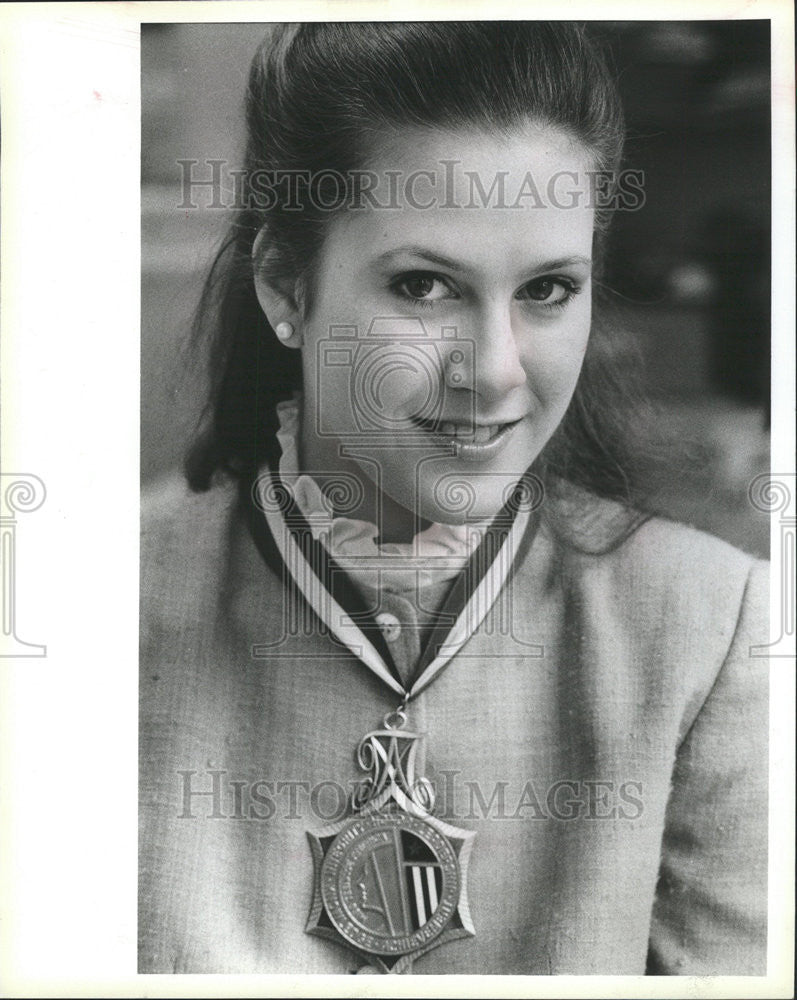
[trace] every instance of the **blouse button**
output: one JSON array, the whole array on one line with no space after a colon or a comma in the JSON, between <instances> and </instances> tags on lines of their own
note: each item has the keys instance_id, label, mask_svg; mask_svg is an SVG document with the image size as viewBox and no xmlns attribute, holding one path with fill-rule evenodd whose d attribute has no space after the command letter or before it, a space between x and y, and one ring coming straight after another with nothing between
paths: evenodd
<instances>
[{"instance_id":1,"label":"blouse button","mask_svg":"<svg viewBox=\"0 0 797 1000\"><path fill-rule=\"evenodd\" d=\"M394 615L387 613L379 613L376 617L376 621L386 641L393 642L399 637L401 628L399 620Z\"/></svg>"}]
</instances>

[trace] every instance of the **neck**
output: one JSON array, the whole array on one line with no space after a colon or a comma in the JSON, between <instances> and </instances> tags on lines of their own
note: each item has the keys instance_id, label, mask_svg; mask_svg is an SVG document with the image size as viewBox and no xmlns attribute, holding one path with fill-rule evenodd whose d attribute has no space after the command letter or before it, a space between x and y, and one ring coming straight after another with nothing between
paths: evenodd
<instances>
[{"instance_id":1,"label":"neck","mask_svg":"<svg viewBox=\"0 0 797 1000\"><path fill-rule=\"evenodd\" d=\"M336 505L333 514L367 521L379 527L379 543L409 543L419 531L427 527L430 522L418 520L415 514L384 493L379 491L373 481L354 460L340 455L340 445L335 439L321 439L313 434L305 434L303 429L309 425L307 419L302 419L302 432L299 437L299 470L308 475L317 477L323 489L323 479L332 481L336 473L356 480L361 488L362 500L355 508L348 506L340 510ZM334 501L334 490L331 495Z\"/></svg>"}]
</instances>

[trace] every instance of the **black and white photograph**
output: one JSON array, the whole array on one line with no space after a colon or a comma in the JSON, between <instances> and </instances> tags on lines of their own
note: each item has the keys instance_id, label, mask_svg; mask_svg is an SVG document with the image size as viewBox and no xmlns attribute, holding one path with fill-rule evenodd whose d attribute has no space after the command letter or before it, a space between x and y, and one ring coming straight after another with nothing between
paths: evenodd
<instances>
[{"instance_id":1,"label":"black and white photograph","mask_svg":"<svg viewBox=\"0 0 797 1000\"><path fill-rule=\"evenodd\" d=\"M212 972L761 975L766 966L768 664L748 654L768 641L768 523L746 505L748 483L768 469L769 22L443 22L143 26L143 377L144 461L154 467L142 507L141 971ZM228 227L204 281L189 349L174 336L194 278L203 217ZM175 406L176 398L207 403L194 436L167 433ZM692 470L685 438L703 454Z\"/></svg>"},{"instance_id":2,"label":"black and white photograph","mask_svg":"<svg viewBox=\"0 0 797 1000\"><path fill-rule=\"evenodd\" d=\"M18 844L13 811L37 802L31 781L52 781L66 807L47 819L74 828L89 864L54 858L41 829L4 876L16 899L43 900L46 881L90 912L111 946L95 967L60 943L42 995L75 996L78 978L111 995L236 995L236 981L254 995L372 995L420 994L462 984L462 995L557 995L567 981L590 995L789 996L794 910L782 893L793 880L794 511L793 368L793 56L782 51L792 12L755 2L743 17L718 7L553 11L551 7L394 10L315 3L301 21L282 4L132 4L117 28L109 4L67 4L74 21L18 24L1 110L23 101L23 51L48 53L90 24L108 54L76 71L97 145L115 141L118 160L93 159L91 222L82 236L78 200L53 176L53 223L37 231L46 273L71 252L86 279L60 348L79 374L71 377L40 348L29 297L4 293L4 431L25 387L42 398L59 381L45 428L3 470L3 682L16 752L3 819ZM3 218L20 238L17 261L4 231L3 270L22 273L36 246L19 206L20 169L3 146ZM33 987L30 901L6 929L19 996ZM54 92L59 156L89 159L67 97ZM57 155L38 118L13 116L10 134L18 149ZM49 701L59 723L24 729L11 713ZM136 104L100 83L134 71ZM38 585L65 632L35 612ZM83 657L80 691L67 687L68 665ZM90 234L117 231L125 257ZM41 886L21 878L46 853ZM57 906L43 934L59 936ZM122 917L101 917L112 896Z\"/></svg>"}]
</instances>

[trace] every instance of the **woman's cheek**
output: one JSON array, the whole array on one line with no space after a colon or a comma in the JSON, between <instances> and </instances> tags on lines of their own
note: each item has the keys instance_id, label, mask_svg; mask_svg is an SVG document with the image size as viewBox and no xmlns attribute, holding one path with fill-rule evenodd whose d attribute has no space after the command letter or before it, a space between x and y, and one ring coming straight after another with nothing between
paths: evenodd
<instances>
[{"instance_id":1,"label":"woman's cheek","mask_svg":"<svg viewBox=\"0 0 797 1000\"><path fill-rule=\"evenodd\" d=\"M576 339L538 341L534 349L527 353L522 363L527 375L528 384L535 396L543 403L555 404L562 395L570 393L574 387L579 375L589 337L585 335Z\"/></svg>"},{"instance_id":2,"label":"woman's cheek","mask_svg":"<svg viewBox=\"0 0 797 1000\"><path fill-rule=\"evenodd\" d=\"M440 375L433 360L418 348L398 342L388 351L364 351L358 359L352 387L357 396L356 405L372 412L375 419L387 429L404 426L411 416L429 417L436 411L441 395ZM385 419L379 421L379 414Z\"/></svg>"}]
</instances>

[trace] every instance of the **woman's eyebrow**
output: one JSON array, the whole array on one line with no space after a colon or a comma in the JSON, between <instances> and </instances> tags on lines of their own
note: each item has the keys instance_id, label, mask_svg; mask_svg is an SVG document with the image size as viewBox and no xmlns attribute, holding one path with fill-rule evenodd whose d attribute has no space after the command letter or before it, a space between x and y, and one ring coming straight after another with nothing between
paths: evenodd
<instances>
[{"instance_id":1,"label":"woman's eyebrow","mask_svg":"<svg viewBox=\"0 0 797 1000\"><path fill-rule=\"evenodd\" d=\"M404 245L382 253L377 258L378 263L389 263L395 258L402 255L409 255L421 257L430 262L457 271L468 270L465 265L421 246L415 245Z\"/></svg>"},{"instance_id":2,"label":"woman's eyebrow","mask_svg":"<svg viewBox=\"0 0 797 1000\"><path fill-rule=\"evenodd\" d=\"M591 268L592 264L592 259L581 255L574 255L541 262L533 266L533 270L538 271L543 271L556 270L564 267L576 265Z\"/></svg>"},{"instance_id":3,"label":"woman's eyebrow","mask_svg":"<svg viewBox=\"0 0 797 1000\"><path fill-rule=\"evenodd\" d=\"M382 253L376 259L378 263L390 263L397 257L404 255L409 255L422 258L431 263L456 271L466 271L474 269L464 263L457 261L418 245L404 245ZM591 268L593 259L580 255L572 255L532 264L530 269L536 272L555 270L563 267L576 265Z\"/></svg>"}]
</instances>

